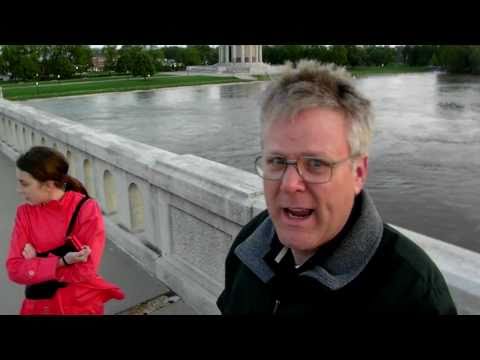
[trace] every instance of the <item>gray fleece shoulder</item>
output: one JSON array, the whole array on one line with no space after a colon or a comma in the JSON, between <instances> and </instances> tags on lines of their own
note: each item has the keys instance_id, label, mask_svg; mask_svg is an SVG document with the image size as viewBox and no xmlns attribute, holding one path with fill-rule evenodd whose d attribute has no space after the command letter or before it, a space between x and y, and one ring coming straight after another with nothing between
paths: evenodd
<instances>
[{"instance_id":1,"label":"gray fleece shoulder","mask_svg":"<svg viewBox=\"0 0 480 360\"><path fill-rule=\"evenodd\" d=\"M251 270L264 282L268 282L273 277L274 273L264 260L264 256L269 252L271 241L275 233L272 221L268 216L248 238L239 245L234 251L235 255Z\"/></svg>"}]
</instances>

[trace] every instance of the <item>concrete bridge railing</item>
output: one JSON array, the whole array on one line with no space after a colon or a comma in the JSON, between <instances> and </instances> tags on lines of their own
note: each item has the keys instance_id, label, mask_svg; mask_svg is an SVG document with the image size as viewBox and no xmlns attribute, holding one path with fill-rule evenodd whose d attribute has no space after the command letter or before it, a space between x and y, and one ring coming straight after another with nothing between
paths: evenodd
<instances>
[{"instance_id":1,"label":"concrete bridge railing","mask_svg":"<svg viewBox=\"0 0 480 360\"><path fill-rule=\"evenodd\" d=\"M13 160L21 153L32 146L42 144L54 147L66 155L71 165L70 173L84 183L91 195L98 200L104 212L107 236L135 259L147 270L156 276L183 298L185 302L201 314L217 314L216 299L223 287L225 258L230 245L242 226L265 207L260 179L255 175L192 155L179 155L108 133L103 133L61 117L5 100L0 100L0 150ZM461 313L480 313L480 254L476 253L400 228L431 255L445 276Z\"/></svg>"}]
</instances>

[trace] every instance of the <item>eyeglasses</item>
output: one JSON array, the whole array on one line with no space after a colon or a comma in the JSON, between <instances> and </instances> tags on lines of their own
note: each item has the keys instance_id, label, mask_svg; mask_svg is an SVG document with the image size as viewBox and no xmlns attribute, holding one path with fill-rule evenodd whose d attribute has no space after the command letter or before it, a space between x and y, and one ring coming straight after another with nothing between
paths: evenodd
<instances>
[{"instance_id":1,"label":"eyeglasses","mask_svg":"<svg viewBox=\"0 0 480 360\"><path fill-rule=\"evenodd\" d=\"M294 165L300 177L306 182L320 184L330 182L334 168L340 164L352 159L357 156L350 156L345 159L333 162L331 162L318 158L307 156L302 157L297 160L287 160L286 158L279 156L258 156L255 161L255 168L258 175L267 180L279 181L283 177L288 165Z\"/></svg>"}]
</instances>

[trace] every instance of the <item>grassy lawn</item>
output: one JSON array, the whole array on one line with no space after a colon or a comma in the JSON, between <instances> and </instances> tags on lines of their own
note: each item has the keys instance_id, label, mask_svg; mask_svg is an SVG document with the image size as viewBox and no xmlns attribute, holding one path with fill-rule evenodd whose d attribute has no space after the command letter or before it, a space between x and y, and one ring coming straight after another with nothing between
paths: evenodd
<instances>
[{"instance_id":1,"label":"grassy lawn","mask_svg":"<svg viewBox=\"0 0 480 360\"><path fill-rule=\"evenodd\" d=\"M2 86L4 98L11 100L25 100L29 99L76 95L91 94L97 93L154 89L166 87L187 86L207 84L216 84L238 82L243 82L246 80L241 80L235 77L200 76L181 76L159 75L146 80L142 78L125 78L85 80L86 81L70 80L62 82L41 82L37 88L34 83L24 84L15 84L18 86Z\"/></svg>"},{"instance_id":2,"label":"grassy lawn","mask_svg":"<svg viewBox=\"0 0 480 360\"><path fill-rule=\"evenodd\" d=\"M123 79L138 80L139 78L135 78L130 75L112 75L114 76L92 77L78 77L69 79L61 80L49 80L39 81L39 86L53 85L64 84L93 82L118 80ZM3 89L11 87L19 88L22 87L26 87L35 85L35 81L22 82L24 81L16 82L0 82L0 85ZM162 74L158 74L153 76L152 78L166 77L171 76L176 76L173 72L172 75Z\"/></svg>"}]
</instances>

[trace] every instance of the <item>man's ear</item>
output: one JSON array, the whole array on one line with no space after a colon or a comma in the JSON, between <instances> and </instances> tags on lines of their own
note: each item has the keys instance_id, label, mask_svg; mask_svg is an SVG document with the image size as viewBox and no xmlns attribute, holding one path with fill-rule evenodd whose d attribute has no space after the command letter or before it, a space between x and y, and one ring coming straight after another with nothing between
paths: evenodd
<instances>
[{"instance_id":1,"label":"man's ear","mask_svg":"<svg viewBox=\"0 0 480 360\"><path fill-rule=\"evenodd\" d=\"M360 157L354 161L354 190L356 195L360 193L364 186L365 185L368 173L368 156L364 156Z\"/></svg>"}]
</instances>

